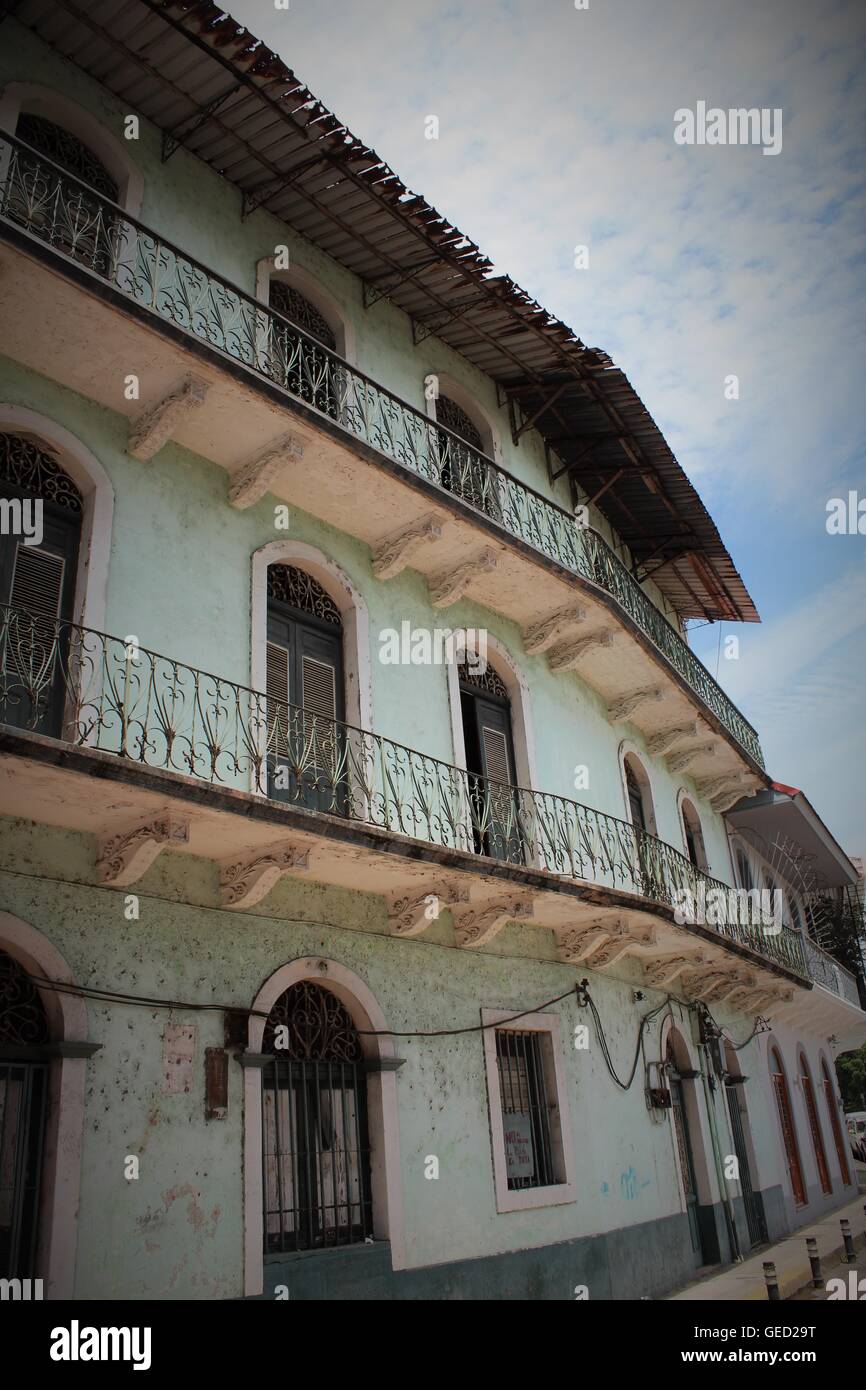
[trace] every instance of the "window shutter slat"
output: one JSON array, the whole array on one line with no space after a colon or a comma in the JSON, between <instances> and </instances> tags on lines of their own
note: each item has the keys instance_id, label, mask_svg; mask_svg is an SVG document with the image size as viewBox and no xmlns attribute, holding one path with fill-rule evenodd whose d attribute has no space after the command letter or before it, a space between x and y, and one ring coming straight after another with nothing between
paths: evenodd
<instances>
[{"instance_id":1,"label":"window shutter slat","mask_svg":"<svg viewBox=\"0 0 866 1390\"><path fill-rule=\"evenodd\" d=\"M286 706L289 701L289 654L287 648L268 641L267 648L266 688L268 707L268 737L269 746L277 757L286 757L289 716Z\"/></svg>"},{"instance_id":2,"label":"window shutter slat","mask_svg":"<svg viewBox=\"0 0 866 1390\"><path fill-rule=\"evenodd\" d=\"M486 774L489 779L509 786L512 781L509 761L507 740L503 731L482 724L482 734Z\"/></svg>"},{"instance_id":3,"label":"window shutter slat","mask_svg":"<svg viewBox=\"0 0 866 1390\"><path fill-rule=\"evenodd\" d=\"M56 620L60 611L65 563L63 558L48 551L31 546L19 545L16 554L10 601L11 607L25 609L35 617Z\"/></svg>"}]
</instances>

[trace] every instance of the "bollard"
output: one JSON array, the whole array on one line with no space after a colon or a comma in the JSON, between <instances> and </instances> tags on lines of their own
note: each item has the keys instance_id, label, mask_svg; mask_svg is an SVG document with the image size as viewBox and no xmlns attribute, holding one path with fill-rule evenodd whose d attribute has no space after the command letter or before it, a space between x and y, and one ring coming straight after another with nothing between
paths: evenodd
<instances>
[{"instance_id":1,"label":"bollard","mask_svg":"<svg viewBox=\"0 0 866 1390\"><path fill-rule=\"evenodd\" d=\"M766 1260L763 1264L764 1277L767 1290L767 1296L769 1301L780 1301L780 1295L777 1277L774 1263Z\"/></svg>"},{"instance_id":2,"label":"bollard","mask_svg":"<svg viewBox=\"0 0 866 1390\"><path fill-rule=\"evenodd\" d=\"M840 1222L845 1248L845 1253L843 1258L844 1262L850 1263L854 1263L856 1259L856 1253L854 1247L849 1219L841 1218Z\"/></svg>"},{"instance_id":3,"label":"bollard","mask_svg":"<svg viewBox=\"0 0 866 1390\"><path fill-rule=\"evenodd\" d=\"M812 1287L819 1288L823 1286L823 1281L816 1237L806 1238L807 1250L811 1268L812 1278Z\"/></svg>"}]
</instances>

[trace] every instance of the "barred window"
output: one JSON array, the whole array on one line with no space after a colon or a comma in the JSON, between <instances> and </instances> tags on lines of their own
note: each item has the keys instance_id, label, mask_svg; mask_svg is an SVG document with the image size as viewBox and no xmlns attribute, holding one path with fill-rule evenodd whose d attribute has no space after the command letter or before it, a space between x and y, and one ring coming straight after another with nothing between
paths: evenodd
<instances>
[{"instance_id":1,"label":"barred window","mask_svg":"<svg viewBox=\"0 0 866 1390\"><path fill-rule=\"evenodd\" d=\"M549 1187L565 1180L561 1160L557 1163L557 1155L562 1153L550 1033L534 1030L497 1028L495 1032L497 1064L508 1191Z\"/></svg>"}]
</instances>

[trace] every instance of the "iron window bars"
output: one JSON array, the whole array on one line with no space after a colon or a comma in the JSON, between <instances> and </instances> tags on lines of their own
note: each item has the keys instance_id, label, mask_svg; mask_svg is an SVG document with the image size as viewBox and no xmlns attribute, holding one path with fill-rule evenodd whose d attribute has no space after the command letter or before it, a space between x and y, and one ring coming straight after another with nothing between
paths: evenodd
<instances>
[{"instance_id":1,"label":"iron window bars","mask_svg":"<svg viewBox=\"0 0 866 1390\"><path fill-rule=\"evenodd\" d=\"M319 411L346 432L420 476L453 493L514 537L610 595L757 765L764 766L758 736L678 632L658 610L625 565L596 531L578 526L573 515L514 478L460 436L380 386L271 307L259 301L203 265L14 137L0 138L0 219L11 232L36 240L108 284L114 292Z\"/></svg>"},{"instance_id":2,"label":"iron window bars","mask_svg":"<svg viewBox=\"0 0 866 1390\"><path fill-rule=\"evenodd\" d=\"M74 746L98 749L150 767L159 767L267 796L279 764L290 767L281 798L303 805L314 792L316 809L443 847L474 853L477 844L503 859L516 841L524 846L528 867L633 893L676 908L683 891L699 902L713 889L729 895L731 887L698 871L681 851L621 820L556 794L488 782L483 795L473 795L468 772L371 732L319 715L142 648L131 649L120 638L0 604L0 723L48 732ZM714 930L808 978L800 934L787 927L772 935L762 925L758 906L750 899L741 905L747 920L728 921ZM46 713L56 708L53 727L45 727Z\"/></svg>"},{"instance_id":3,"label":"iron window bars","mask_svg":"<svg viewBox=\"0 0 866 1390\"><path fill-rule=\"evenodd\" d=\"M496 1045L508 1190L512 1191L551 1186L562 1180L555 1170L551 1129L551 1102L548 1097L546 1071L543 1050L547 1043L547 1035L537 1030L504 1029L496 1028Z\"/></svg>"}]
</instances>

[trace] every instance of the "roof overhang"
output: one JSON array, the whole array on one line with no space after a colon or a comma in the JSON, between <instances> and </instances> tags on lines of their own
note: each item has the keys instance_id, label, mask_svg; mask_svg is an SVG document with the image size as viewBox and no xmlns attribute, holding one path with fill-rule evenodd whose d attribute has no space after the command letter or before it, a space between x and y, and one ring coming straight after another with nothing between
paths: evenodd
<instances>
[{"instance_id":1,"label":"roof overhang","mask_svg":"<svg viewBox=\"0 0 866 1390\"><path fill-rule=\"evenodd\" d=\"M422 197L411 192L381 158L315 97L276 54L210 0L41 0L0 0L0 14L13 16L162 131L164 160L181 145L242 190L242 216L261 208L280 218L361 279L366 305L386 297L410 316L416 343L434 334L496 382L515 437L534 427L544 438L551 478L567 474L573 479L575 501L593 500L632 551L638 579L651 577L682 618L759 621L756 608L706 508L633 386L605 353L589 347L506 276L493 276L491 263L476 246Z\"/></svg>"},{"instance_id":2,"label":"roof overhang","mask_svg":"<svg viewBox=\"0 0 866 1390\"><path fill-rule=\"evenodd\" d=\"M739 802L725 814L725 818L735 829L752 833L768 844L782 836L800 847L809 860L819 886L834 887L857 884L859 877L857 869L801 791L774 783L771 787Z\"/></svg>"}]
</instances>

